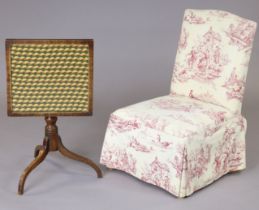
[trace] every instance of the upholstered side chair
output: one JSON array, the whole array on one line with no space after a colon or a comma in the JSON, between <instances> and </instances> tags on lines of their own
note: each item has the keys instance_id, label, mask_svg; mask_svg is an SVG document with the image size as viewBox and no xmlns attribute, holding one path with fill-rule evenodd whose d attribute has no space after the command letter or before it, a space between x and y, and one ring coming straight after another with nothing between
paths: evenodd
<instances>
[{"instance_id":1,"label":"upholstered side chair","mask_svg":"<svg viewBox=\"0 0 259 210\"><path fill-rule=\"evenodd\" d=\"M174 67L170 95L156 98L119 109L111 114L102 150L100 162L110 168L124 171L146 182L160 187L178 197L190 196L195 191L204 187L226 174L230 172L243 170L246 166L245 144L246 120L241 114L241 107L250 56L257 23L224 11L214 10L197 10L187 9L184 14L182 29Z\"/></svg>"}]
</instances>

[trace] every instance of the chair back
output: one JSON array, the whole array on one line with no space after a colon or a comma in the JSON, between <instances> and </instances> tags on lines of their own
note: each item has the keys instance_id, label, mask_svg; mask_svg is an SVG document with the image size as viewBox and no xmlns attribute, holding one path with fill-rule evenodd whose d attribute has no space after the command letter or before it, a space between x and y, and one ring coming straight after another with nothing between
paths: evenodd
<instances>
[{"instance_id":1,"label":"chair back","mask_svg":"<svg viewBox=\"0 0 259 210\"><path fill-rule=\"evenodd\" d=\"M197 10L187 9L184 15L180 38L175 62L171 88L171 94L184 95L206 102L212 103L224 107L237 114L241 112L242 101L245 85L249 61L257 24L253 21L245 19L225 11L215 10Z\"/></svg>"}]
</instances>

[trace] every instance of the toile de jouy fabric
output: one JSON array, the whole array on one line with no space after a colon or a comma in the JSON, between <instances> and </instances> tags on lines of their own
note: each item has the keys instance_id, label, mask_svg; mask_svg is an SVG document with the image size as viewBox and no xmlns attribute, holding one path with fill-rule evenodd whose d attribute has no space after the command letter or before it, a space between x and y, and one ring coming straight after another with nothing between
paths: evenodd
<instances>
[{"instance_id":1,"label":"toile de jouy fabric","mask_svg":"<svg viewBox=\"0 0 259 210\"><path fill-rule=\"evenodd\" d=\"M143 181L160 187L178 197L185 197L206 186L230 171L237 171L246 168L245 149L246 119L240 113L247 69L256 27L256 23L242 18L227 12L215 10L193 10L187 9L184 15L182 30L177 53L170 94L119 109L111 114L107 129L101 154L100 162L108 167L124 171Z\"/></svg>"},{"instance_id":2,"label":"toile de jouy fabric","mask_svg":"<svg viewBox=\"0 0 259 210\"><path fill-rule=\"evenodd\" d=\"M215 10L186 10L183 21L180 39L178 47L172 80L171 88L171 92L176 94L188 96L223 106L235 113L240 113L246 78L249 61L256 29L256 23L227 12Z\"/></svg>"}]
</instances>

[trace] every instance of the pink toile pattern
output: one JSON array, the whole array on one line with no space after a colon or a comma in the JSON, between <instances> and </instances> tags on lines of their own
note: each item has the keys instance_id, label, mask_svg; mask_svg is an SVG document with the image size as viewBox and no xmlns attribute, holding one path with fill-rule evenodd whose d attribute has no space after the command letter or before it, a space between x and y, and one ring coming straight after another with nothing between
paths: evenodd
<instances>
[{"instance_id":1,"label":"pink toile pattern","mask_svg":"<svg viewBox=\"0 0 259 210\"><path fill-rule=\"evenodd\" d=\"M248 64L256 27L256 23L224 11L212 10L186 10L183 21L183 26L176 59L171 90L169 95L153 99L119 109L111 114L105 137L101 155L100 162L108 167L124 171L138 178L143 181L160 187L178 197L185 197L208 185L228 172L242 170L246 167L245 150L246 119L241 114L241 107Z\"/></svg>"},{"instance_id":2,"label":"pink toile pattern","mask_svg":"<svg viewBox=\"0 0 259 210\"><path fill-rule=\"evenodd\" d=\"M226 95L228 100L233 99L240 100L238 101L242 102L243 94L244 94L245 80L244 75L243 78L238 78L238 73L236 73L236 70L233 70L231 73L230 77L226 80L223 86L226 90Z\"/></svg>"},{"instance_id":3,"label":"pink toile pattern","mask_svg":"<svg viewBox=\"0 0 259 210\"><path fill-rule=\"evenodd\" d=\"M230 45L234 45L241 51L247 52L251 51L251 49L253 41L255 34L255 27L254 23L249 21L244 20L242 20L237 23L238 24L230 24L228 30L227 28L226 33L230 40L229 39L229 43Z\"/></svg>"},{"instance_id":4,"label":"pink toile pattern","mask_svg":"<svg viewBox=\"0 0 259 210\"><path fill-rule=\"evenodd\" d=\"M244 92L245 81L254 37L256 29L256 23L252 21L245 19L227 12L216 10L186 10L184 17L181 34L178 47L172 80L171 92L178 95L183 95L187 96L191 94L193 98L209 102L218 105L223 106L234 113L240 113L242 100ZM230 82L232 87L227 86ZM207 98L202 97L206 94Z\"/></svg>"},{"instance_id":5,"label":"pink toile pattern","mask_svg":"<svg viewBox=\"0 0 259 210\"><path fill-rule=\"evenodd\" d=\"M197 80L198 82L207 83L220 77L222 71L224 66L228 64L228 55L224 54L221 46L220 45L222 39L221 38L220 34L213 31L212 26L207 32L203 34L201 39L196 46L192 48L188 54L186 54L186 62L182 66L178 61L175 65L176 70L174 75L177 80L183 83L189 80ZM178 48L182 48L181 44Z\"/></svg>"}]
</instances>

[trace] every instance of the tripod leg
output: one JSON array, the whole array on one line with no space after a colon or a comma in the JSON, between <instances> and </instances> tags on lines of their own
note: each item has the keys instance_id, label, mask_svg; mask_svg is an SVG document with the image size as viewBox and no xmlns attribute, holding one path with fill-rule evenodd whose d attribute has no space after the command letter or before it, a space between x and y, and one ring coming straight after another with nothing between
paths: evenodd
<instances>
[{"instance_id":1,"label":"tripod leg","mask_svg":"<svg viewBox=\"0 0 259 210\"><path fill-rule=\"evenodd\" d=\"M38 145L35 147L34 154L35 159L38 155L39 153L39 152L42 147L42 145ZM48 145L47 146L48 142L48 138L46 136L43 141L43 146L47 147Z\"/></svg>"},{"instance_id":2,"label":"tripod leg","mask_svg":"<svg viewBox=\"0 0 259 210\"><path fill-rule=\"evenodd\" d=\"M39 154L40 151L42 147L42 145L38 145L35 147L34 154L35 159Z\"/></svg>"},{"instance_id":3,"label":"tripod leg","mask_svg":"<svg viewBox=\"0 0 259 210\"><path fill-rule=\"evenodd\" d=\"M20 177L18 189L18 194L22 195L24 191L24 185L27 177L31 171L35 168L44 160L48 153L48 147L42 146L38 145L40 146L35 147L38 149L38 155L36 157L24 171Z\"/></svg>"},{"instance_id":4,"label":"tripod leg","mask_svg":"<svg viewBox=\"0 0 259 210\"><path fill-rule=\"evenodd\" d=\"M68 150L62 143L60 138L59 137L58 146L58 150L59 150L61 154L69 158L83 162L90 166L96 171L97 175L98 178L102 178L102 172L98 166L91 160L87 158L74 153Z\"/></svg>"}]
</instances>

